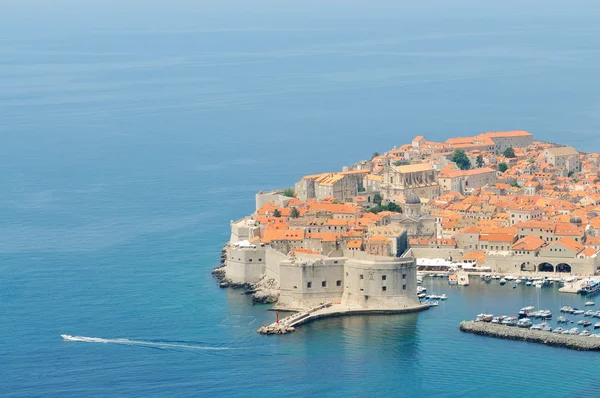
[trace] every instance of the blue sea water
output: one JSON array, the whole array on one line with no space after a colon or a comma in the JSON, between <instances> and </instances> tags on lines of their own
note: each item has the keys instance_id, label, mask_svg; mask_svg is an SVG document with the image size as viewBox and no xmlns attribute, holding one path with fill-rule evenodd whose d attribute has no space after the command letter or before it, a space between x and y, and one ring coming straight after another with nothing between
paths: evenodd
<instances>
[{"instance_id":1,"label":"blue sea water","mask_svg":"<svg viewBox=\"0 0 600 398\"><path fill-rule=\"evenodd\" d=\"M283 337L256 335L255 328L275 317L265 306L255 306L238 290L219 289L210 273L228 236L228 222L253 211L256 191L288 186L305 174L334 169L409 141L415 134L437 139L495 130L526 129L541 139L572 144L581 149L599 151L600 107L600 3L593 1L478 2L470 0L413 2L315 1L197 2L176 0L163 4L140 1L9 1L0 11L0 397L133 396L149 397L334 395L339 396L553 396L598 395L600 356L524 343L494 340L459 333L458 323L480 312L508 313L530 303L555 310L561 305L581 305L581 298L557 294L553 289L510 288L476 283L459 291L433 279L428 287L451 297L439 307L417 315L340 318L313 323ZM106 339L98 343L61 341L62 333Z\"/></svg>"}]
</instances>

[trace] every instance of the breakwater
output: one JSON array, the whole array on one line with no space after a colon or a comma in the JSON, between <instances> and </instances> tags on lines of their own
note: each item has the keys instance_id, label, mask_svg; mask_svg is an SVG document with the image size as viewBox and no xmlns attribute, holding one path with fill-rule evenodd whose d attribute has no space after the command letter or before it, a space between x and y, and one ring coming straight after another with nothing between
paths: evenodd
<instances>
[{"instance_id":1,"label":"breakwater","mask_svg":"<svg viewBox=\"0 0 600 398\"><path fill-rule=\"evenodd\" d=\"M464 332L493 337L512 340L517 340L542 344L551 346L560 347L583 351L600 351L600 338L585 336L556 334L544 331L518 328L484 322L467 321L460 324L460 330Z\"/></svg>"}]
</instances>

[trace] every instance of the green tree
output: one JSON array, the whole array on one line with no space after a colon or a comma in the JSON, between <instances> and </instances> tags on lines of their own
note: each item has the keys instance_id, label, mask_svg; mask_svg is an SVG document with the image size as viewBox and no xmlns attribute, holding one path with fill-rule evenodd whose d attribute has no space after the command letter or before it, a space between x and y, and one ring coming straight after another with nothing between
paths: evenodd
<instances>
[{"instance_id":1,"label":"green tree","mask_svg":"<svg viewBox=\"0 0 600 398\"><path fill-rule=\"evenodd\" d=\"M484 166L484 162L483 157L481 154L477 156L476 160L476 164L478 168L482 168Z\"/></svg>"},{"instance_id":2,"label":"green tree","mask_svg":"<svg viewBox=\"0 0 600 398\"><path fill-rule=\"evenodd\" d=\"M389 211L393 212L402 213L402 208L396 204L392 202L391 202L386 205L382 205L380 204L372 207L368 209L368 212L374 213L376 214L383 211Z\"/></svg>"},{"instance_id":3,"label":"green tree","mask_svg":"<svg viewBox=\"0 0 600 398\"><path fill-rule=\"evenodd\" d=\"M376 205L381 205L382 201L383 201L383 197L378 193L376 193L373 197L373 203L378 204Z\"/></svg>"},{"instance_id":4,"label":"green tree","mask_svg":"<svg viewBox=\"0 0 600 398\"><path fill-rule=\"evenodd\" d=\"M499 171L503 173L508 169L508 167L506 163L502 162L498 165L498 167Z\"/></svg>"},{"instance_id":5,"label":"green tree","mask_svg":"<svg viewBox=\"0 0 600 398\"><path fill-rule=\"evenodd\" d=\"M300 215L299 211L296 207L292 207L290 213L291 218L298 218Z\"/></svg>"},{"instance_id":6,"label":"green tree","mask_svg":"<svg viewBox=\"0 0 600 398\"><path fill-rule=\"evenodd\" d=\"M364 192L366 191L365 187L361 184L359 184L358 187L358 192Z\"/></svg>"},{"instance_id":7,"label":"green tree","mask_svg":"<svg viewBox=\"0 0 600 398\"><path fill-rule=\"evenodd\" d=\"M378 152L374 152L372 155L372 159L378 156L380 156L380 154Z\"/></svg>"},{"instance_id":8,"label":"green tree","mask_svg":"<svg viewBox=\"0 0 600 398\"><path fill-rule=\"evenodd\" d=\"M513 181L513 183L512 181L510 185L513 187L520 188L522 187L518 184L518 182L517 181Z\"/></svg>"},{"instance_id":9,"label":"green tree","mask_svg":"<svg viewBox=\"0 0 600 398\"><path fill-rule=\"evenodd\" d=\"M454 161L461 170L466 170L470 169L471 165L469 158L468 158L463 150L458 149L454 152L452 160Z\"/></svg>"},{"instance_id":10,"label":"green tree","mask_svg":"<svg viewBox=\"0 0 600 398\"><path fill-rule=\"evenodd\" d=\"M292 188L288 188L283 191L283 195L287 197L295 197L295 193L293 189Z\"/></svg>"},{"instance_id":11,"label":"green tree","mask_svg":"<svg viewBox=\"0 0 600 398\"><path fill-rule=\"evenodd\" d=\"M516 156L513 148L512 147L508 147L510 148L505 149L503 153L503 155L507 158L516 158Z\"/></svg>"},{"instance_id":12,"label":"green tree","mask_svg":"<svg viewBox=\"0 0 600 398\"><path fill-rule=\"evenodd\" d=\"M281 217L281 213L279 209L275 209L273 212L273 216L276 217Z\"/></svg>"},{"instance_id":13,"label":"green tree","mask_svg":"<svg viewBox=\"0 0 600 398\"><path fill-rule=\"evenodd\" d=\"M572 170L568 172L568 177L570 177L576 172Z\"/></svg>"}]
</instances>

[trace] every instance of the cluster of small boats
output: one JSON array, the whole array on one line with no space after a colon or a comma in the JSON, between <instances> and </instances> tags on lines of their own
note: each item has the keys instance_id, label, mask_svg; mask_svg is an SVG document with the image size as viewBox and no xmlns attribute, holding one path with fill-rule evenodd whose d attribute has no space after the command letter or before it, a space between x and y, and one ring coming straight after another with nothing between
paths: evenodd
<instances>
[{"instance_id":1,"label":"cluster of small boats","mask_svg":"<svg viewBox=\"0 0 600 398\"><path fill-rule=\"evenodd\" d=\"M514 281L515 285L512 286L516 289L516 285L523 284L527 286L534 286L540 288L553 285L555 283L565 283L562 279L558 278L528 277L522 277L506 276L502 277L498 275L494 276L489 275L482 275L482 279L488 283L491 279L497 279L500 285L504 285L508 282Z\"/></svg>"},{"instance_id":2,"label":"cluster of small boats","mask_svg":"<svg viewBox=\"0 0 600 398\"><path fill-rule=\"evenodd\" d=\"M537 310L532 306L522 308L518 313L518 316L495 316L492 314L477 314L476 322L486 322L508 326L555 333L595 337L600 337L600 334L594 334L585 329L581 331L576 327L568 329L560 327L552 328L548 322L534 324L532 319L541 319L545 321L552 319L552 313L548 310ZM581 310L567 306L560 308L560 312L576 315L581 315L600 318L600 311L594 311L590 310L586 311ZM570 324L575 322L563 316L559 316L556 320L558 324ZM585 319L578 320L576 324L585 327L592 326L592 322ZM600 322L594 323L594 329L600 329ZM584 305L594 305L594 303L589 302Z\"/></svg>"},{"instance_id":3,"label":"cluster of small boats","mask_svg":"<svg viewBox=\"0 0 600 398\"><path fill-rule=\"evenodd\" d=\"M542 310L537 310L532 306L521 308L518 313L520 319L521 318L532 318L536 319L538 318L546 320L548 320L552 318L552 313L551 311L546 309Z\"/></svg>"},{"instance_id":4,"label":"cluster of small boats","mask_svg":"<svg viewBox=\"0 0 600 398\"><path fill-rule=\"evenodd\" d=\"M448 297L445 293L440 295L432 294L426 294L427 288L421 286L417 286L417 295L419 299L436 300L446 300Z\"/></svg>"}]
</instances>

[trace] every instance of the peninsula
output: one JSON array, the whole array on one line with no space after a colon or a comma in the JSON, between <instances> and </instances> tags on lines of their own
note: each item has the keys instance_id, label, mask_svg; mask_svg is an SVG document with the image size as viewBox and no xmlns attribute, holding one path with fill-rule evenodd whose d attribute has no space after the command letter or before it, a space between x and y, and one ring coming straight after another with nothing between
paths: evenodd
<instances>
[{"instance_id":1,"label":"peninsula","mask_svg":"<svg viewBox=\"0 0 600 398\"><path fill-rule=\"evenodd\" d=\"M476 136L453 138L438 143L417 135L411 142L345 167L340 171L303 176L292 188L256 194L256 212L230 224L231 236L223 251L222 266L214 270L222 286L245 286L255 302L275 303L275 309L299 313L285 323L290 325L328 316L370 313L401 313L428 309L417 298L417 271L447 271L454 268L471 273L486 273L585 277L599 273L598 252L600 248L600 155L582 153L571 147L534 140L533 135L526 131L485 132Z\"/></svg>"}]
</instances>

